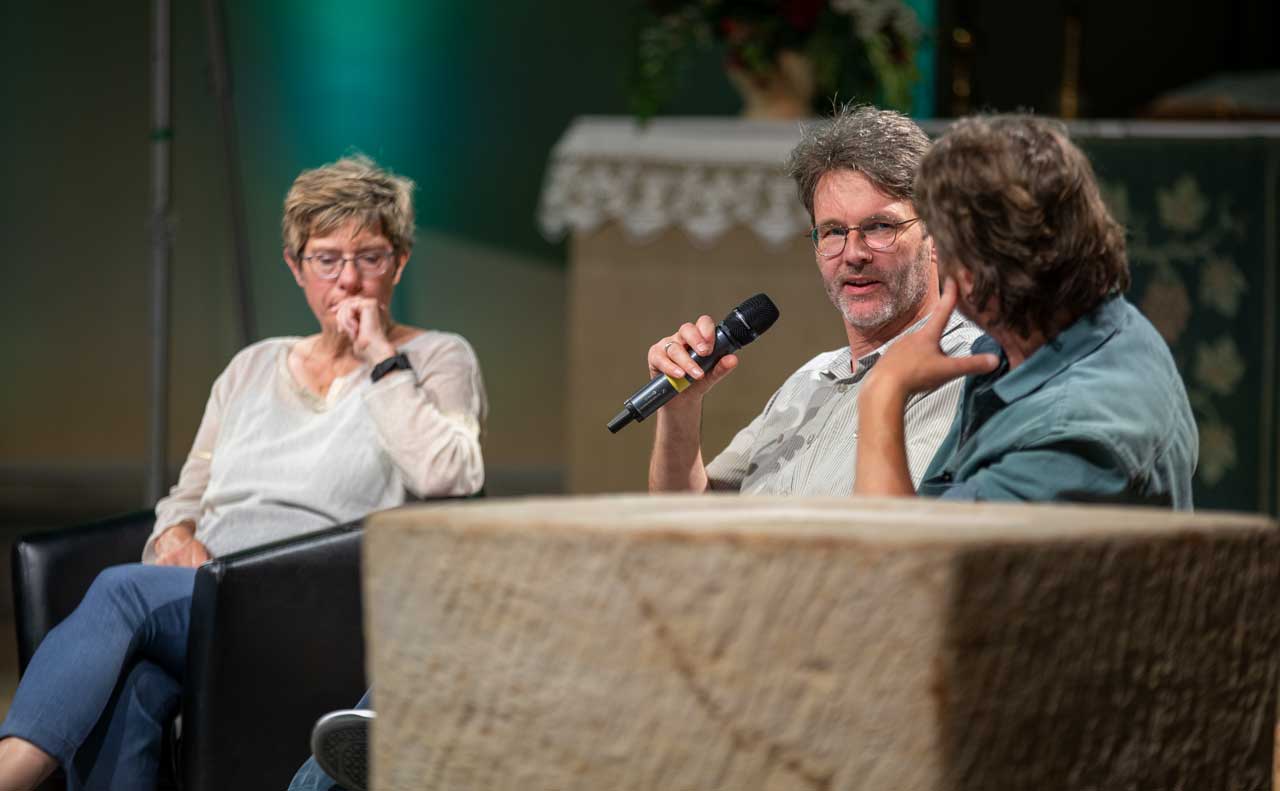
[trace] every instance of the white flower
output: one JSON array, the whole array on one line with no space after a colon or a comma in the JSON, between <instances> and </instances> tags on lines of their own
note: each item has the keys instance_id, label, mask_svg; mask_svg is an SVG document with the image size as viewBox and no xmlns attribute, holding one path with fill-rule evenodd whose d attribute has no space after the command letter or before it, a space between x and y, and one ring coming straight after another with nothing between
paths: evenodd
<instances>
[{"instance_id":1,"label":"white flower","mask_svg":"<svg viewBox=\"0 0 1280 791\"><path fill-rule=\"evenodd\" d=\"M1224 335L1212 344L1201 343L1197 345L1194 373L1196 381L1218 395L1228 395L1234 391L1244 373L1246 367L1234 341L1230 336Z\"/></svg>"},{"instance_id":2,"label":"white flower","mask_svg":"<svg viewBox=\"0 0 1280 791\"><path fill-rule=\"evenodd\" d=\"M1185 174L1177 180L1172 188L1157 190L1157 203L1159 215L1163 225L1170 230L1185 232L1193 232L1199 229L1208 210L1208 203L1200 190L1194 177L1189 174Z\"/></svg>"},{"instance_id":3,"label":"white flower","mask_svg":"<svg viewBox=\"0 0 1280 791\"><path fill-rule=\"evenodd\" d=\"M1197 470L1198 477L1208 485L1214 485L1223 478L1227 471L1235 467L1237 462L1236 448L1232 428L1216 420L1201 422L1199 429L1199 462Z\"/></svg>"},{"instance_id":4,"label":"white flower","mask_svg":"<svg viewBox=\"0 0 1280 791\"><path fill-rule=\"evenodd\" d=\"M1191 312L1191 303L1186 289L1181 280L1174 277L1162 277L1154 280L1147 288L1140 305L1142 311L1170 346L1174 345L1184 330Z\"/></svg>"},{"instance_id":5,"label":"white flower","mask_svg":"<svg viewBox=\"0 0 1280 791\"><path fill-rule=\"evenodd\" d=\"M1242 272L1228 258L1218 258L1211 261L1203 270L1201 274L1199 298L1201 302L1215 309L1224 316L1233 317L1237 314L1241 297L1247 286L1247 282Z\"/></svg>"}]
</instances>

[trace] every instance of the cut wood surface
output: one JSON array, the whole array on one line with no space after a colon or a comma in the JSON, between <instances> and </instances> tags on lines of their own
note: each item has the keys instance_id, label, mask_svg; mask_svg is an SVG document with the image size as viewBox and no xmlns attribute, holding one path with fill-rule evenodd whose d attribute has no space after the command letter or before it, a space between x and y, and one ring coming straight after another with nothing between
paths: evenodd
<instances>
[{"instance_id":1,"label":"cut wood surface","mask_svg":"<svg viewBox=\"0 0 1280 791\"><path fill-rule=\"evenodd\" d=\"M406 508L372 517L365 538L366 625L378 717L373 740L374 789L650 790L1007 789L1270 789L1280 642L1280 531L1265 517L1140 509L952 504L935 501L630 496L473 502Z\"/></svg>"}]
</instances>

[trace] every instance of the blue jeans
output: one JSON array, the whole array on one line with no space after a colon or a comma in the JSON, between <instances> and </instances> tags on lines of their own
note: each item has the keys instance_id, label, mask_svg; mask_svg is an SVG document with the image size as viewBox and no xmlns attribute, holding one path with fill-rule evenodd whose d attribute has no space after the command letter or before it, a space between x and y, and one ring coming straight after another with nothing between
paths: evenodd
<instances>
[{"instance_id":1,"label":"blue jeans","mask_svg":"<svg viewBox=\"0 0 1280 791\"><path fill-rule=\"evenodd\" d=\"M47 634L31 660L0 731L0 737L17 736L31 742L55 758L65 770L70 789L153 789L157 782L162 736L178 707L185 664L194 569L131 564L108 568L99 574L75 611Z\"/></svg>"},{"instance_id":2,"label":"blue jeans","mask_svg":"<svg viewBox=\"0 0 1280 791\"><path fill-rule=\"evenodd\" d=\"M344 791L343 787L339 785L320 768L313 756L302 765L289 785L288 791ZM372 709L372 690L366 692L354 708L360 709Z\"/></svg>"}]
</instances>

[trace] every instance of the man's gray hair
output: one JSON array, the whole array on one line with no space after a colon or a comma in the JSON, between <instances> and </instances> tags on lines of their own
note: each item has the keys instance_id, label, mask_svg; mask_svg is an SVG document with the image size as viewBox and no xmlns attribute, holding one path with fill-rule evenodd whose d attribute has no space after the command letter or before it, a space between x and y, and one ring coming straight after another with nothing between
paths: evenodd
<instances>
[{"instance_id":1,"label":"man's gray hair","mask_svg":"<svg viewBox=\"0 0 1280 791\"><path fill-rule=\"evenodd\" d=\"M814 194L822 176L831 171L850 170L863 174L881 193L899 200L913 200L913 183L917 167L930 145L929 137L908 117L895 111L878 109L868 105L844 105L829 122L810 124L803 129L801 142L792 150L786 165L787 172L796 182L798 193L813 221L814 217Z\"/></svg>"}]
</instances>

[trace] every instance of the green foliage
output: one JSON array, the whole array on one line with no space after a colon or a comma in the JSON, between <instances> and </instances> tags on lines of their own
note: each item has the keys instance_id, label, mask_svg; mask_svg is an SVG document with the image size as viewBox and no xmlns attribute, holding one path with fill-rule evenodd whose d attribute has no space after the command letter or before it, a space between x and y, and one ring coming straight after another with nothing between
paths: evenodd
<instances>
[{"instance_id":1,"label":"green foliage","mask_svg":"<svg viewBox=\"0 0 1280 791\"><path fill-rule=\"evenodd\" d=\"M813 111L829 110L834 100L870 101L882 106L910 112L911 87L918 77L914 62L922 33L914 14L901 0L645 0L637 28L629 95L632 112L643 121L661 111L671 99L693 52L721 43L725 49L726 64L740 68L755 79L766 80L775 69L780 52L793 51L807 56L813 65L816 88Z\"/></svg>"}]
</instances>

